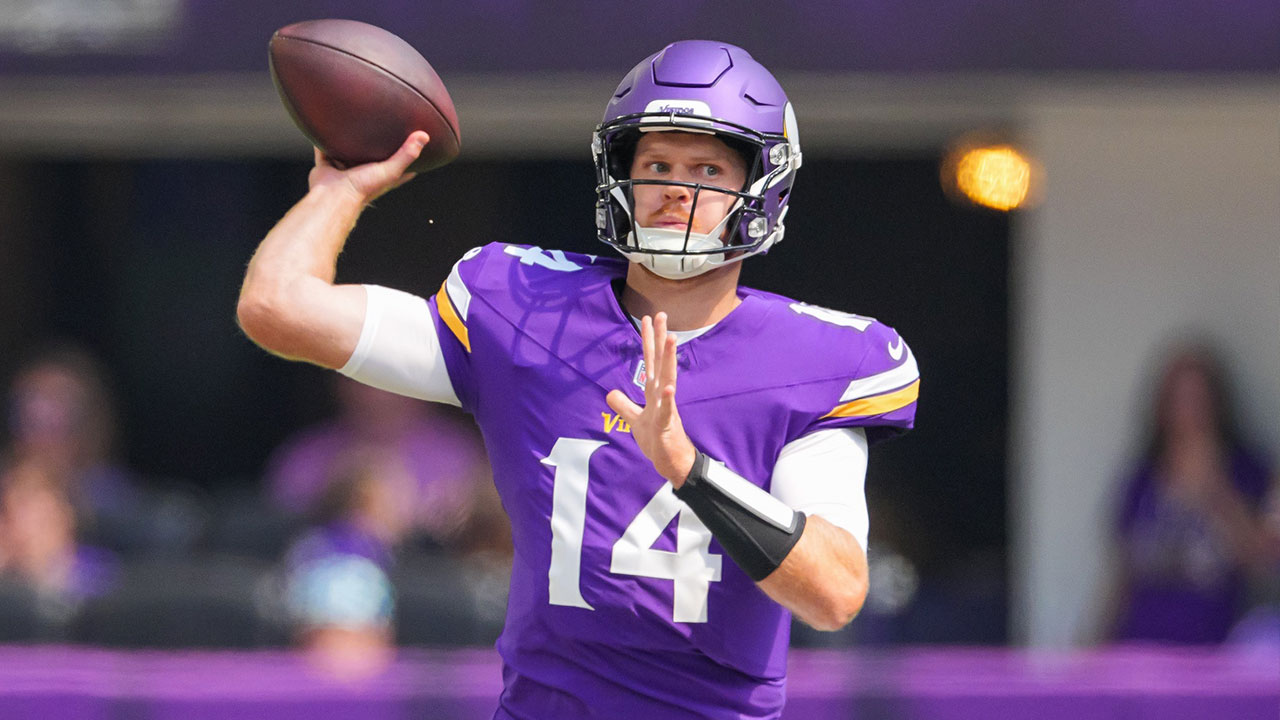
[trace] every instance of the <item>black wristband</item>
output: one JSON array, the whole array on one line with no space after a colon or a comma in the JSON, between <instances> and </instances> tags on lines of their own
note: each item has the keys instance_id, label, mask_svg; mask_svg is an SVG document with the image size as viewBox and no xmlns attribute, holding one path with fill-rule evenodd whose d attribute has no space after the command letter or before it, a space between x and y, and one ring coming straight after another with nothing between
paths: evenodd
<instances>
[{"instance_id":1,"label":"black wristband","mask_svg":"<svg viewBox=\"0 0 1280 720\"><path fill-rule=\"evenodd\" d=\"M804 513L793 510L763 490L737 475L699 451L692 469L682 486L674 491L677 498L686 503L710 531L733 561L739 565L753 581L760 581L769 576L780 565L799 539L807 522Z\"/></svg>"}]
</instances>

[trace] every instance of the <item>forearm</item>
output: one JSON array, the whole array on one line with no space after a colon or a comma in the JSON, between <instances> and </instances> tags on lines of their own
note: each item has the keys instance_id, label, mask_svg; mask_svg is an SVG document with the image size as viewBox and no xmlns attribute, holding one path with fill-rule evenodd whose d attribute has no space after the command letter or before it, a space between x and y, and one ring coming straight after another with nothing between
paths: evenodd
<instances>
[{"instance_id":1,"label":"forearm","mask_svg":"<svg viewBox=\"0 0 1280 720\"><path fill-rule=\"evenodd\" d=\"M772 599L787 608L802 621L818 630L836 631L848 624L861 610L868 589L868 569L865 553L850 533L829 523L819 516L810 514L799 540L776 570L757 584Z\"/></svg>"},{"instance_id":2,"label":"forearm","mask_svg":"<svg viewBox=\"0 0 1280 720\"><path fill-rule=\"evenodd\" d=\"M268 350L292 358L306 360L330 367L340 367L355 348L364 314L364 291L356 286L338 288L333 285L337 259L364 205L359 195L336 185L317 185L283 217L265 237L249 263L237 308L238 321L249 337Z\"/></svg>"},{"instance_id":3,"label":"forearm","mask_svg":"<svg viewBox=\"0 0 1280 720\"><path fill-rule=\"evenodd\" d=\"M260 244L249 265L244 289L304 277L314 277L330 283L334 280L337 259L365 204L356 193L334 185L322 185L311 189L271 230Z\"/></svg>"},{"instance_id":4,"label":"forearm","mask_svg":"<svg viewBox=\"0 0 1280 720\"><path fill-rule=\"evenodd\" d=\"M848 624L860 610L867 591L867 566L864 551L850 532L829 522L819 514L803 514L699 452L685 480L673 482L676 496L688 505L722 545L725 551L768 596L789 609L800 619L818 630L837 630Z\"/></svg>"}]
</instances>

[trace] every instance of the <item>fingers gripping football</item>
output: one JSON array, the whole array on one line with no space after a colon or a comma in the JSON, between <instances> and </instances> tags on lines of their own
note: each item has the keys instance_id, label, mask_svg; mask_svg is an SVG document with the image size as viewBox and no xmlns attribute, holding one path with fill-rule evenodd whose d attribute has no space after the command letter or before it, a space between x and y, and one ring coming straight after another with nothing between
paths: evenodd
<instances>
[{"instance_id":1,"label":"fingers gripping football","mask_svg":"<svg viewBox=\"0 0 1280 720\"><path fill-rule=\"evenodd\" d=\"M345 168L319 150L315 149L315 166L310 173L309 182L311 189L323 184L332 184L340 186L356 195L365 203L371 202L383 194L413 179L416 175L405 171L419 156L430 139L429 135L421 130L411 134L394 154L386 160Z\"/></svg>"},{"instance_id":2,"label":"fingers gripping football","mask_svg":"<svg viewBox=\"0 0 1280 720\"><path fill-rule=\"evenodd\" d=\"M656 470L677 488L681 486L692 468L697 452L683 427L675 401L677 370L676 338L667 331L667 315L659 312L655 318L644 317L641 322L642 345L647 376L644 389L645 405L641 408L620 391L612 390L605 399L612 410L630 425L632 434L644 455L652 462Z\"/></svg>"}]
</instances>

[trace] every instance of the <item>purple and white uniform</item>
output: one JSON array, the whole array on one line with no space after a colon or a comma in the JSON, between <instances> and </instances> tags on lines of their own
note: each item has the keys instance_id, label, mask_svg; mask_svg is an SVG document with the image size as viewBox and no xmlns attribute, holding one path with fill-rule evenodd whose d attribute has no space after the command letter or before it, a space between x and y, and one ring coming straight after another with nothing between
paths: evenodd
<instances>
[{"instance_id":1,"label":"purple and white uniform","mask_svg":"<svg viewBox=\"0 0 1280 720\"><path fill-rule=\"evenodd\" d=\"M790 613L764 595L724 553L697 517L679 501L605 402L606 392L618 388L643 405L641 337L617 301L612 283L624 276L625 261L493 243L466 253L429 303L451 383L463 408L475 416L484 437L498 490L512 523L515 552L506 625L497 646L506 664L499 718L608 717L775 718L782 709ZM863 427L872 442L912 427L919 381L915 360L896 331L872 319L828 310L740 287L741 304L709 331L680 345L678 399L683 423L695 446L766 491L780 451L787 443L822 428Z\"/></svg>"}]
</instances>

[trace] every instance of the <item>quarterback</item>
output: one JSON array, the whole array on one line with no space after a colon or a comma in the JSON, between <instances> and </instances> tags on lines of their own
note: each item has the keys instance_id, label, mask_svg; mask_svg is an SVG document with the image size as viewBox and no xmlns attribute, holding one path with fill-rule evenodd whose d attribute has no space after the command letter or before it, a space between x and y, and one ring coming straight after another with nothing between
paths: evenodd
<instances>
[{"instance_id":1,"label":"quarterback","mask_svg":"<svg viewBox=\"0 0 1280 720\"><path fill-rule=\"evenodd\" d=\"M238 307L240 325L253 340L275 354L327 366L365 383L422 399L458 405L474 417L483 434L498 490L513 527L515 552L506 622L498 647L505 666L498 718L773 718L783 710L790 615L819 629L838 630L859 612L867 591L865 476L868 444L911 428L920 384L916 361L899 334L874 319L813 306L738 285L742 259L765 252L782 240L789 195L802 158L794 111L774 77L739 47L709 41L682 41L648 57L627 74L609 101L592 143L597 175L595 217L599 238L623 256L615 259L542 248L536 236L474 248L459 259L437 293L426 299L384 287L334 284L336 258L365 205L405 180L402 173L430 138L416 132L386 161L341 170L318 152L307 195L269 232L249 264Z\"/></svg>"}]
</instances>

